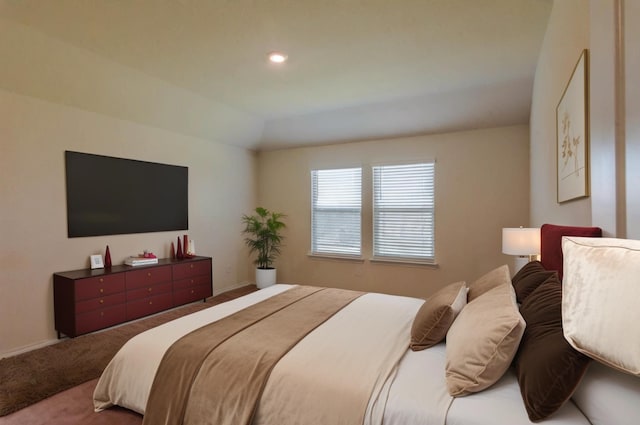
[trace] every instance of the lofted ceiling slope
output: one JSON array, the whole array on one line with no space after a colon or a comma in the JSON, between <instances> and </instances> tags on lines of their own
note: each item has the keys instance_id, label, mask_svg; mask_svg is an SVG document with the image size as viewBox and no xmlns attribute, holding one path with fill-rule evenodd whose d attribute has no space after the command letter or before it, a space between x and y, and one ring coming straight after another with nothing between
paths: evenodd
<instances>
[{"instance_id":1,"label":"lofted ceiling slope","mask_svg":"<svg viewBox=\"0 0 640 425\"><path fill-rule=\"evenodd\" d=\"M258 150L528 123L535 66L552 4L552 0L139 0L0 0L0 54L8 61L0 70L1 88L186 134ZM275 50L287 52L289 59L284 65L268 64L266 54Z\"/></svg>"}]
</instances>

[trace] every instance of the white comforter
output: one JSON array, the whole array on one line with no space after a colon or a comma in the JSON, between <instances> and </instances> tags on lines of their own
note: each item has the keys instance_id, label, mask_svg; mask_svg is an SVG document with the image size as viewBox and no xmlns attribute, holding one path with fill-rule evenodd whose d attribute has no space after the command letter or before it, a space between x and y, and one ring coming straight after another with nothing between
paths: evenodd
<instances>
[{"instance_id":1,"label":"white comforter","mask_svg":"<svg viewBox=\"0 0 640 425\"><path fill-rule=\"evenodd\" d=\"M355 300L308 335L284 356L272 371L264 391L253 424L283 424L295 418L313 418L314 423L339 424L344 422L342 413L351 410L350 397L364 393L369 400L364 424L382 424L387 400L397 368L409 345L411 324L416 313L423 301L413 298L369 293ZM291 285L276 285L227 303L198 312L140 334L125 344L106 368L95 390L93 403L98 411L114 405L119 405L144 414L152 383L165 351L181 336L206 324L288 289ZM425 424L443 425L450 399L443 384L431 388L441 393L424 401L429 407L430 420L421 422Z\"/></svg>"},{"instance_id":2,"label":"white comforter","mask_svg":"<svg viewBox=\"0 0 640 425\"><path fill-rule=\"evenodd\" d=\"M379 307L372 313L357 300L315 330L285 356L274 369L265 389L254 423L258 425L282 423L283 409L300 407L301 402L321 416L328 410L337 414L339 410L314 403L315 397L335 396L335 400L348 400L348 392L359 385L358 375L366 374L375 381L375 391L370 400L364 424L407 425L490 425L510 425L531 424L527 417L515 377L509 372L493 387L481 393L453 400L447 393L444 374L446 355L444 343L420 352L407 351L412 320L423 301L418 299L377 294L367 294ZM94 393L95 409L99 411L114 405L120 405L143 414L155 374L165 351L181 336L206 324L288 289L291 285L276 285L228 302L184 317L150 330L130 340L118 353L104 371ZM392 358L388 370L368 370L366 360L375 346L371 340L379 328L399 312L401 317L392 318L405 324L393 338L395 349L388 351ZM544 423L551 425L590 425L573 403L567 403L555 416ZM326 370L306 367L311 352L328 357L328 363L342 363L342 367L330 373ZM295 389L287 393L288 407L268 402L279 399L281 388ZM381 305L392 302L397 308L392 308L390 313L382 313ZM324 417L322 423L333 424L330 417ZM311 382L304 391L299 387Z\"/></svg>"}]
</instances>

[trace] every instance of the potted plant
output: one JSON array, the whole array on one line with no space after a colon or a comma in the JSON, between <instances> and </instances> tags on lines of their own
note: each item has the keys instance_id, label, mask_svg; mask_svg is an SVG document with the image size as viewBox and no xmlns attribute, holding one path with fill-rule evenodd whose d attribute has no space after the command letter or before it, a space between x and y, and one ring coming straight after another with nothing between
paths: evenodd
<instances>
[{"instance_id":1,"label":"potted plant","mask_svg":"<svg viewBox=\"0 0 640 425\"><path fill-rule=\"evenodd\" d=\"M257 207L254 215L243 215L242 220L245 225L244 234L247 235L245 242L250 250L250 254L257 253L257 258L253 261L256 265L256 284L259 289L272 285L276 282L276 270L273 266L273 262L280 253L280 248L283 238L280 233L287 226L280 220L285 214L273 212L261 207Z\"/></svg>"}]
</instances>

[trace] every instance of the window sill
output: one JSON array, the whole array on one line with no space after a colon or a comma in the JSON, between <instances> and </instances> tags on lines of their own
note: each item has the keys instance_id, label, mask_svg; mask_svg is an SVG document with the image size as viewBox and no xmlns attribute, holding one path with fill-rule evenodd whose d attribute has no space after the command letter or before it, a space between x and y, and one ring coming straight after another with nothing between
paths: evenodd
<instances>
[{"instance_id":1,"label":"window sill","mask_svg":"<svg viewBox=\"0 0 640 425\"><path fill-rule=\"evenodd\" d=\"M319 253L311 253L311 252L306 255L312 259L325 260L329 260L348 261L364 263L364 259L362 256L352 255L325 254Z\"/></svg>"},{"instance_id":2,"label":"window sill","mask_svg":"<svg viewBox=\"0 0 640 425\"><path fill-rule=\"evenodd\" d=\"M411 266L416 266L432 268L439 268L439 264L434 261L423 261L414 259L406 258L399 258L377 257L373 257L368 260L372 263L380 263L399 264Z\"/></svg>"}]
</instances>

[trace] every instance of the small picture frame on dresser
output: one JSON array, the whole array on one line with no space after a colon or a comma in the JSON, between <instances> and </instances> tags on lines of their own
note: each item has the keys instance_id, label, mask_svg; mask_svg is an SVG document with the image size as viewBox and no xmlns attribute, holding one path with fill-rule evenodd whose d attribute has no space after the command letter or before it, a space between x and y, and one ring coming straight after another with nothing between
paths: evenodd
<instances>
[{"instance_id":1,"label":"small picture frame on dresser","mask_svg":"<svg viewBox=\"0 0 640 425\"><path fill-rule=\"evenodd\" d=\"M104 264L102 255L98 254L99 255L91 255L90 258L90 267L91 269L95 269L104 268Z\"/></svg>"}]
</instances>

